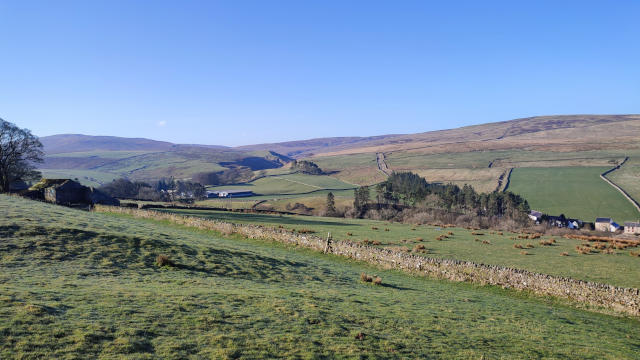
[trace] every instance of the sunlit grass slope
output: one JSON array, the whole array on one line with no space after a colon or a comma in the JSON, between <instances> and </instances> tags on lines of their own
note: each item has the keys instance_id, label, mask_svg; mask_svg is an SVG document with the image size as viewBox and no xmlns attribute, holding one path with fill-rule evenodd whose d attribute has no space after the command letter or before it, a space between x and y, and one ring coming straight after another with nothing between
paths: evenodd
<instances>
[{"instance_id":1,"label":"sunlit grass slope","mask_svg":"<svg viewBox=\"0 0 640 360\"><path fill-rule=\"evenodd\" d=\"M324 237L330 231L334 240L367 241L374 242L374 246L411 250L418 246L425 247L415 254L438 258L450 258L494 265L513 267L558 276L566 276L578 279L622 286L640 288L640 258L630 256L630 252L638 249L613 250L612 254L596 250L587 256L576 251L576 246L582 245L582 241L555 236L541 239L517 239L517 234L467 230L462 228L440 228L436 226L419 226L370 220L321 217L234 213L219 211L193 210L177 210L173 209L168 211L191 216L197 216L237 223L247 223L301 230L313 230L318 235ZM555 244L542 246L539 240L548 240L554 238ZM522 249L514 247L517 243Z\"/></svg>"},{"instance_id":2,"label":"sunlit grass slope","mask_svg":"<svg viewBox=\"0 0 640 360\"><path fill-rule=\"evenodd\" d=\"M529 358L631 359L640 356L640 321L587 312L498 289L424 279L390 271L380 271L355 262L270 243L233 238L227 240L211 233L196 231L164 223L83 212L0 195L0 358L102 358L106 359L209 358ZM375 286L358 282L360 272L380 275L385 286ZM168 254L177 266L159 269L153 262L157 254Z\"/></svg>"}]
</instances>

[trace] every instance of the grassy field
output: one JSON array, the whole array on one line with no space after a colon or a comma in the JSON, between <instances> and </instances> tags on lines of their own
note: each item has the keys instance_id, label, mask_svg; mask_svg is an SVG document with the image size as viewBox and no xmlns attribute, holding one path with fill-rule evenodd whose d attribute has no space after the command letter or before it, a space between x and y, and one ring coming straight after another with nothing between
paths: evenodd
<instances>
[{"instance_id":1,"label":"grassy field","mask_svg":"<svg viewBox=\"0 0 640 360\"><path fill-rule=\"evenodd\" d=\"M204 206L232 208L249 208L261 201L261 206L281 211L288 211L287 205L299 202L316 210L324 209L327 195L331 191L336 197L336 205L341 206L350 205L353 201L353 191L354 185L341 181L333 177L313 175L284 173L285 174L267 176L245 184L210 187L209 190L248 189L259 195L246 198L230 199L210 199L198 202L197 205ZM346 189L344 190L328 190L330 189Z\"/></svg>"},{"instance_id":2,"label":"grassy field","mask_svg":"<svg viewBox=\"0 0 640 360\"><path fill-rule=\"evenodd\" d=\"M304 194L278 195L280 194L255 196L243 198L215 199L209 199L195 202L197 206L210 207L221 207L231 209L249 208L259 203L264 209L264 206L271 206L274 210L283 211L290 211L286 209L287 204L301 203L316 210L322 210L326 205L326 198L328 193L332 192L335 197L336 206L351 206L353 203L353 190L332 191L326 190L321 190L308 194Z\"/></svg>"},{"instance_id":3,"label":"grassy field","mask_svg":"<svg viewBox=\"0 0 640 360\"><path fill-rule=\"evenodd\" d=\"M349 183L361 185L370 185L378 183L385 180L386 176L379 171L377 167L376 156L375 152L366 154L359 154L339 156L323 157L316 157L308 159L319 165L323 170L327 171L336 172L332 176Z\"/></svg>"},{"instance_id":4,"label":"grassy field","mask_svg":"<svg viewBox=\"0 0 640 360\"><path fill-rule=\"evenodd\" d=\"M613 172L608 175L609 179L621 187L637 201L640 202L640 155L638 156L631 156L627 162L620 169Z\"/></svg>"},{"instance_id":5,"label":"grassy field","mask_svg":"<svg viewBox=\"0 0 640 360\"><path fill-rule=\"evenodd\" d=\"M581 255L576 250L576 246L582 245L582 241L552 236L557 242L551 246L543 246L539 244L541 239L531 240L512 240L517 234L480 232L483 235L473 235L474 231L460 228L450 228L444 229L433 226L419 226L370 220L299 216L233 213L229 212L194 210L167 210L179 214L217 219L235 223L250 223L276 227L281 226L290 229L305 229L315 231L318 236L326 236L329 231L335 240L365 241L377 241L376 246L412 250L418 245L424 246L424 250L415 253L430 257L459 259L480 263L513 267L542 273L610 284L619 286L640 288L640 279L637 275L640 271L640 258L630 256L629 249L616 251L612 254L597 252L587 255ZM454 234L443 240L435 240L441 235L446 234L450 231ZM513 244L521 244L525 249L515 248ZM526 248L526 244L531 244L533 248ZM522 255L521 251L526 251L527 255ZM565 251L569 256L562 256ZM490 244L483 243L483 239Z\"/></svg>"},{"instance_id":6,"label":"grassy field","mask_svg":"<svg viewBox=\"0 0 640 360\"><path fill-rule=\"evenodd\" d=\"M44 178L65 178L78 179L78 181L84 185L89 186L97 187L110 182L117 178L115 174L104 172L88 170L64 169L40 169L41 173Z\"/></svg>"},{"instance_id":7,"label":"grassy field","mask_svg":"<svg viewBox=\"0 0 640 360\"><path fill-rule=\"evenodd\" d=\"M631 359L640 356L640 321L592 313L511 291L413 277L398 272L378 270L356 262L271 243L230 238L159 222L85 212L0 196L0 267L0 358L8 358L217 358L530 358ZM376 286L359 282L361 271L381 276L384 286ZM153 263L157 254L168 254L176 266L160 268Z\"/></svg>"},{"instance_id":8,"label":"grassy field","mask_svg":"<svg viewBox=\"0 0 640 360\"><path fill-rule=\"evenodd\" d=\"M487 168L489 164L493 162L493 166L504 167L542 167L591 166L607 166L612 167L611 160L622 160L627 152L607 150L595 151L563 152L519 150L504 150L482 151L475 152L426 154L414 152L393 152L387 155L387 162L392 169L454 169L467 168L476 169Z\"/></svg>"},{"instance_id":9,"label":"grassy field","mask_svg":"<svg viewBox=\"0 0 640 360\"><path fill-rule=\"evenodd\" d=\"M266 195L298 194L327 189L351 189L356 186L343 182L330 176L318 175L294 174L282 174L284 175L271 176L260 178L246 184L233 185L210 187L209 190L247 189L252 191L257 194Z\"/></svg>"},{"instance_id":10,"label":"grassy field","mask_svg":"<svg viewBox=\"0 0 640 360\"><path fill-rule=\"evenodd\" d=\"M488 193L494 191L498 185L498 180L501 175L507 171L507 169L494 167L490 168L470 169L463 168L457 169L432 169L414 170L414 172L423 177L429 182L452 183L461 187L467 184L473 186L476 191L484 193Z\"/></svg>"},{"instance_id":11,"label":"grassy field","mask_svg":"<svg viewBox=\"0 0 640 360\"><path fill-rule=\"evenodd\" d=\"M630 220L637 219L640 214L621 194L598 176L609 168L603 167L574 167L572 168L518 168L513 170L509 190L526 198L532 208L553 215L559 215L563 213L568 217L572 217L592 222L598 217L610 217L619 223Z\"/></svg>"}]
</instances>

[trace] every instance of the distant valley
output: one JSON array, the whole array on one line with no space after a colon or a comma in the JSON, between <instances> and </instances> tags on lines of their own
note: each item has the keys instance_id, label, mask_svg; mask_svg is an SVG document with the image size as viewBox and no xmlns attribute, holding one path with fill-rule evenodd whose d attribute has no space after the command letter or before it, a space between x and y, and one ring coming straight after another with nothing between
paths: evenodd
<instances>
[{"instance_id":1,"label":"distant valley","mask_svg":"<svg viewBox=\"0 0 640 360\"><path fill-rule=\"evenodd\" d=\"M576 212L588 218L607 213L622 220L635 215L636 211L617 191L598 178L598 174L628 159L623 167L608 176L636 199L640 199L640 115L563 115L533 117L432 132L361 137L337 137L244 146L234 148L214 145L184 145L146 139L77 135L55 135L41 138L47 156L41 169L46 177L73 177L88 185L98 186L120 177L143 181L169 177L188 179L196 173L222 171L235 168L248 169L256 180L237 187L254 189L260 194L270 194L266 205L283 208L292 197L309 204L319 204L324 192L310 197L309 192L332 188L346 189L353 185L372 185L385 179L387 175L382 171L378 159L383 158L386 171L412 171L432 182L469 184L481 192L502 191L508 186L526 195L532 207L554 212ZM319 179L308 175L295 175L295 181L286 165L294 158L311 160L328 174ZM545 179L553 182L540 187L544 189L565 189L566 199L552 194L532 193L530 185ZM570 175L586 173L596 175L590 189L580 185ZM566 177L545 176L560 169L569 169ZM585 192L595 194L588 204L578 195ZM351 195L343 190L338 199L349 203ZM534 172L524 172L524 169L538 169ZM555 198L560 204L548 203Z\"/></svg>"}]
</instances>

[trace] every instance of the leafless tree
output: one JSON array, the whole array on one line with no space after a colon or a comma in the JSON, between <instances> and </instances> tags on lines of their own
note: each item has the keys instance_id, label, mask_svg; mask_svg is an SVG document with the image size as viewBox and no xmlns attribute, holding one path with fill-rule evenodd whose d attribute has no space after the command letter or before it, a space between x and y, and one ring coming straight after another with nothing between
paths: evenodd
<instances>
[{"instance_id":1,"label":"leafless tree","mask_svg":"<svg viewBox=\"0 0 640 360\"><path fill-rule=\"evenodd\" d=\"M41 143L36 136L32 135L28 129L21 129L13 123L0 119L0 193L9 191L10 185L14 182L32 180L38 179L41 175L36 169L35 164L43 161L44 154Z\"/></svg>"}]
</instances>

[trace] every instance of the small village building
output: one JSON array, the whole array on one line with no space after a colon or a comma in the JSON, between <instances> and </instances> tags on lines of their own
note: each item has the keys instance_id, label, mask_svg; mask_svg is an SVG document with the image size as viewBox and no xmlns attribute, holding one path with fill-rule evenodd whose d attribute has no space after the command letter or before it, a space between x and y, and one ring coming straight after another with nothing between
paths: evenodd
<instances>
[{"instance_id":1,"label":"small village building","mask_svg":"<svg viewBox=\"0 0 640 360\"><path fill-rule=\"evenodd\" d=\"M615 223L611 218L596 218L595 226L595 230L597 231L608 232L615 232L621 228L619 224Z\"/></svg>"},{"instance_id":2,"label":"small village building","mask_svg":"<svg viewBox=\"0 0 640 360\"><path fill-rule=\"evenodd\" d=\"M569 221L564 215L558 216L554 216L548 215L550 216L545 216L544 220L545 219L549 227L553 227L564 228L569 227Z\"/></svg>"},{"instance_id":3,"label":"small village building","mask_svg":"<svg viewBox=\"0 0 640 360\"><path fill-rule=\"evenodd\" d=\"M597 231L601 231L606 232L610 231L610 223L612 222L611 218L596 218L595 225L595 230Z\"/></svg>"},{"instance_id":4,"label":"small village building","mask_svg":"<svg viewBox=\"0 0 640 360\"><path fill-rule=\"evenodd\" d=\"M537 223L539 223L542 219L543 215L541 212L534 210L532 210L528 215L529 218L533 221Z\"/></svg>"},{"instance_id":5,"label":"small village building","mask_svg":"<svg viewBox=\"0 0 640 360\"><path fill-rule=\"evenodd\" d=\"M218 191L212 191L207 193L207 197L210 198L227 198L248 197L256 195L250 190L220 190Z\"/></svg>"},{"instance_id":6,"label":"small village building","mask_svg":"<svg viewBox=\"0 0 640 360\"><path fill-rule=\"evenodd\" d=\"M618 224L614 222L611 222L610 227L610 232L615 232L621 229L621 226Z\"/></svg>"},{"instance_id":7,"label":"small village building","mask_svg":"<svg viewBox=\"0 0 640 360\"><path fill-rule=\"evenodd\" d=\"M625 222L624 225L624 232L625 234L636 235L640 235L640 222Z\"/></svg>"}]
</instances>

